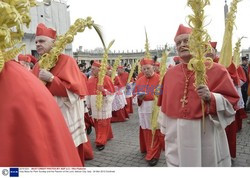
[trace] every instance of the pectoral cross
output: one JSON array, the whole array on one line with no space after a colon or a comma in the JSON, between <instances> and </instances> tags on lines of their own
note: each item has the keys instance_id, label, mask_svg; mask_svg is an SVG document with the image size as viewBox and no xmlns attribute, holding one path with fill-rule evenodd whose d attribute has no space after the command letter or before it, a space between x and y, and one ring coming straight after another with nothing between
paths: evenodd
<instances>
[{"instance_id":1,"label":"pectoral cross","mask_svg":"<svg viewBox=\"0 0 250 178\"><path fill-rule=\"evenodd\" d=\"M184 107L186 103L187 105L188 102L187 97L184 95L182 99L179 101L182 103L182 107Z\"/></svg>"}]
</instances>

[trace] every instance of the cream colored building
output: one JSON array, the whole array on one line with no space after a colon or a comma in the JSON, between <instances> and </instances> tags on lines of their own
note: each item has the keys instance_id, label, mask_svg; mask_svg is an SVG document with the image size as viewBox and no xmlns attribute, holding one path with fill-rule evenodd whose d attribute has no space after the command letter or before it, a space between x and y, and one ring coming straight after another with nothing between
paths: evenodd
<instances>
[{"instance_id":1,"label":"cream colored building","mask_svg":"<svg viewBox=\"0 0 250 178\"><path fill-rule=\"evenodd\" d=\"M117 57L120 56L122 56L121 63L121 65L125 65L127 66L132 64L137 60L141 59L145 56L145 52L143 51L117 51L113 52L110 52L108 61L110 65L112 65ZM82 51L82 49L81 47L77 50L78 51L73 53L73 57L77 60L78 64L85 64L87 68L88 67L90 66L90 61L93 60L102 60L103 56L103 52L99 51L92 51L88 52L86 51ZM164 49L162 48L160 49L150 50L150 53L152 57L157 56L157 61L160 61L161 56ZM176 56L176 52L173 48L168 55L172 60L173 56Z\"/></svg>"}]
</instances>

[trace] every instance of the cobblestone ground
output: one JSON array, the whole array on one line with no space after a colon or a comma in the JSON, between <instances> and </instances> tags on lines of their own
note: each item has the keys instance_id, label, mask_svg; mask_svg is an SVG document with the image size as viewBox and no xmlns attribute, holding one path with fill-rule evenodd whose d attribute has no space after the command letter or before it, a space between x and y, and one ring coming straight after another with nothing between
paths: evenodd
<instances>
[{"instance_id":1,"label":"cobblestone ground","mask_svg":"<svg viewBox=\"0 0 250 178\"><path fill-rule=\"evenodd\" d=\"M237 149L236 159L237 160L233 161L233 167L250 167L250 124L247 124L247 119L244 119L243 122L242 130L241 131L237 133L237 144L236 151ZM248 118L249 120L250 116L248 113Z\"/></svg>"},{"instance_id":2,"label":"cobblestone ground","mask_svg":"<svg viewBox=\"0 0 250 178\"><path fill-rule=\"evenodd\" d=\"M137 109L134 105L134 114L130 116L130 120L124 122L116 123L112 123L112 127L114 136L114 138L107 143L104 150L100 151L96 149L94 144L95 136L94 129L89 136L94 152L94 159L92 160L85 161L85 166L88 167L148 167L147 163L144 159L144 154L141 153L139 149L139 127ZM241 131L237 135L237 158L233 162L233 167L250 167L250 124L247 124L246 119L243 122L243 126ZM162 152L160 159L158 163L155 167L166 167L164 152Z\"/></svg>"}]
</instances>

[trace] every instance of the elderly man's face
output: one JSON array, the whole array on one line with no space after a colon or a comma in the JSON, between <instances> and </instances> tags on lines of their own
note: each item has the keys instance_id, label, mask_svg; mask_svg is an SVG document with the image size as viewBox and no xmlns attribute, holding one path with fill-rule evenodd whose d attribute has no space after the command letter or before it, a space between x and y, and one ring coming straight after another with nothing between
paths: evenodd
<instances>
[{"instance_id":1,"label":"elderly man's face","mask_svg":"<svg viewBox=\"0 0 250 178\"><path fill-rule=\"evenodd\" d=\"M40 55L42 55L49 52L52 48L54 44L54 39L50 38L46 36L36 36L35 40L37 53Z\"/></svg>"},{"instance_id":2,"label":"elderly man's face","mask_svg":"<svg viewBox=\"0 0 250 178\"><path fill-rule=\"evenodd\" d=\"M92 76L98 77L96 76L98 76L99 68L95 66L92 66L91 68L91 72Z\"/></svg>"},{"instance_id":3,"label":"elderly man's face","mask_svg":"<svg viewBox=\"0 0 250 178\"><path fill-rule=\"evenodd\" d=\"M184 34L177 36L175 39L176 46L178 54L181 58L184 61L182 62L188 63L191 58L191 55L189 51L188 41L189 39L189 34Z\"/></svg>"},{"instance_id":4,"label":"elderly man's face","mask_svg":"<svg viewBox=\"0 0 250 178\"><path fill-rule=\"evenodd\" d=\"M154 72L154 69L152 65L148 64L142 66L142 71L143 73L147 78L152 76Z\"/></svg>"}]
</instances>

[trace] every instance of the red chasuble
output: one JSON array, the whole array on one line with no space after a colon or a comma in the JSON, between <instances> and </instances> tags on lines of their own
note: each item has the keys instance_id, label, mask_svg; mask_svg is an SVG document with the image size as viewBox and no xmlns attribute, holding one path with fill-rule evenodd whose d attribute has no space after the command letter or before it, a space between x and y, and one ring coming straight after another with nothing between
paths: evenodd
<instances>
[{"instance_id":1,"label":"red chasuble","mask_svg":"<svg viewBox=\"0 0 250 178\"><path fill-rule=\"evenodd\" d=\"M189 71L186 64L181 64L169 69L166 73L164 77L163 84L163 90L162 94L159 98L158 104L161 108L162 112L168 116L173 118L192 119L198 119L202 118L201 100L198 95L193 84L195 81L193 71ZM235 88L230 76L227 71L224 67L218 64L214 63L211 69L207 70L207 85L212 93L213 92L222 94L233 106L236 110L239 98L238 94ZM183 108L181 100L184 95L184 90L186 78L190 78L188 85L187 102ZM216 106L215 99L212 94L210 106L210 114L216 114L216 109L215 111Z\"/></svg>"},{"instance_id":2,"label":"red chasuble","mask_svg":"<svg viewBox=\"0 0 250 178\"><path fill-rule=\"evenodd\" d=\"M98 78L93 76L92 77L88 79L87 83L89 95L97 95L97 91L96 93L97 90ZM103 95L106 95L108 92L113 93L115 92L114 86L112 82L110 77L106 75L105 74L103 86L105 90L106 89L108 91L107 93L103 93Z\"/></svg>"},{"instance_id":3,"label":"red chasuble","mask_svg":"<svg viewBox=\"0 0 250 178\"><path fill-rule=\"evenodd\" d=\"M47 87L52 94L52 95L56 96L67 97L66 89L80 96L81 97L83 97L87 95L87 90L86 83L82 74L77 65L76 61L71 57L67 55L63 54L62 54L58 57L59 59L55 67L50 70L51 73L55 76L52 83L47 83ZM39 63L37 63L34 68L32 72L38 77L40 68Z\"/></svg>"},{"instance_id":4,"label":"red chasuble","mask_svg":"<svg viewBox=\"0 0 250 178\"><path fill-rule=\"evenodd\" d=\"M82 166L80 159L70 134L60 110L57 104L45 86L33 75L19 64L14 61L8 61L0 74L0 114L0 138L1 142L0 151L0 166L8 167L15 166L33 167L37 166L40 167L45 166L47 167Z\"/></svg>"}]
</instances>

